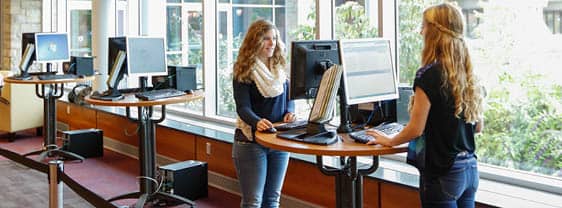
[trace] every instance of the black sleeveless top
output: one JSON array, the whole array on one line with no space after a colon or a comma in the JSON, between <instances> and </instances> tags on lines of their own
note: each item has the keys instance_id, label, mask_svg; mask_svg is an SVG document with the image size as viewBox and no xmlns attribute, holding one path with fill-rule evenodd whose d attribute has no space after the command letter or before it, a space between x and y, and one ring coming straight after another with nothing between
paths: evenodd
<instances>
[{"instance_id":1,"label":"black sleeveless top","mask_svg":"<svg viewBox=\"0 0 562 208\"><path fill-rule=\"evenodd\" d=\"M450 169L454 162L456 154L463 151L467 151L474 154L475 148L474 136L475 132L475 125L467 122L462 118L456 118L454 114L454 100L451 95L450 91L442 89L441 64L436 62L418 69L414 83L414 90L418 87L422 89L428 97L431 105L424 132L426 140L426 155L425 168L423 174L432 178L446 174Z\"/></svg>"}]
</instances>

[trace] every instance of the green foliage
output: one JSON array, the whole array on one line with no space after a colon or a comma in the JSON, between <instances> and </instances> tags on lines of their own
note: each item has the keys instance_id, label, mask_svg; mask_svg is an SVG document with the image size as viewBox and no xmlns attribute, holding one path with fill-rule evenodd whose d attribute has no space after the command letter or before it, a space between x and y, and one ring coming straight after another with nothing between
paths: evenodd
<instances>
[{"instance_id":1,"label":"green foliage","mask_svg":"<svg viewBox=\"0 0 562 208\"><path fill-rule=\"evenodd\" d=\"M365 14L365 8L357 2L353 1L348 1L336 8L336 38L341 39L351 39L370 38L377 37L377 31L376 29Z\"/></svg>"},{"instance_id":2,"label":"green foliage","mask_svg":"<svg viewBox=\"0 0 562 208\"><path fill-rule=\"evenodd\" d=\"M365 7L354 1L348 1L336 8L336 16L335 20L336 32L336 38L341 39L353 39L377 37L378 31L374 25L365 14ZM291 36L298 40L310 40L315 39L315 33L316 31L314 25L304 24L300 24L296 29L290 32ZM315 22L316 18L316 14L312 8L307 16L307 22Z\"/></svg>"},{"instance_id":3,"label":"green foliage","mask_svg":"<svg viewBox=\"0 0 562 208\"><path fill-rule=\"evenodd\" d=\"M487 163L550 175L560 174L562 163L562 115L560 111L561 86L556 84L550 87L544 88L540 83L542 75L538 74L527 74L522 77L504 75L499 78L502 87L491 90L487 102L489 106L485 114L485 132L477 138L477 150L480 160ZM513 89L512 85L518 85L517 88L524 91L512 92L507 89ZM524 95L516 96L515 93Z\"/></svg>"},{"instance_id":4,"label":"green foliage","mask_svg":"<svg viewBox=\"0 0 562 208\"><path fill-rule=\"evenodd\" d=\"M422 37L419 33L422 23L422 13L425 7L440 2L436 0L401 0L399 4L399 18L398 22L399 34L399 55L400 57L399 62L400 76L399 78L401 83L412 83L413 81L416 70L421 67L421 55L420 57L423 42Z\"/></svg>"}]
</instances>

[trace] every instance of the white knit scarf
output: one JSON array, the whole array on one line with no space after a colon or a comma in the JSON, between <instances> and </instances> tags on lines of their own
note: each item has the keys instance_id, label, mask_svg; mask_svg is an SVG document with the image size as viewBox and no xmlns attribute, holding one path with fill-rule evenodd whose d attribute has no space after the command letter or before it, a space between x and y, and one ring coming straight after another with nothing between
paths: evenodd
<instances>
[{"instance_id":1,"label":"white knit scarf","mask_svg":"<svg viewBox=\"0 0 562 208\"><path fill-rule=\"evenodd\" d=\"M256 57L255 64L251 67L252 73L252 79L261 95L267 98L275 97L281 95L284 90L284 83L287 78L284 68L279 65L274 66L271 70L260 60ZM250 125L246 123L239 117L237 119L237 128L241 129L243 134L250 140L253 140L253 135L252 130Z\"/></svg>"}]
</instances>

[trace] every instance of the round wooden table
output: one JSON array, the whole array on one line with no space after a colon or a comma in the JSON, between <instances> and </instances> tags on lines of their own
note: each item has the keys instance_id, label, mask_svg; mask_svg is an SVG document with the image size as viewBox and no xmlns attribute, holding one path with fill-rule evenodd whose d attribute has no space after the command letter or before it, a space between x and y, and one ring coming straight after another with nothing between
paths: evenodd
<instances>
[{"instance_id":1,"label":"round wooden table","mask_svg":"<svg viewBox=\"0 0 562 208\"><path fill-rule=\"evenodd\" d=\"M341 208L362 207L363 197L362 191L363 189L362 177L374 172L378 167L380 155L399 153L407 151L407 146L388 147L377 145L369 145L357 143L346 134L339 134L340 138L336 143L329 145L320 145L307 143L279 138L274 134L259 132L255 132L255 138L258 143L266 147L295 153L316 155L316 165L324 175L335 176L336 192L336 206ZM324 166L322 156L340 156L341 168L328 167ZM372 156L372 163L369 168L363 169L359 169L357 165L357 156Z\"/></svg>"},{"instance_id":2,"label":"round wooden table","mask_svg":"<svg viewBox=\"0 0 562 208\"><path fill-rule=\"evenodd\" d=\"M85 101L93 105L123 107L126 107L126 115L128 119L138 123L139 127L139 150L138 154L140 166L140 174L139 181L140 191L125 194L114 197L108 200L109 201L132 198L139 198L135 207L143 207L146 202L157 200L161 200L185 203L194 206L194 202L188 199L179 196L156 190L156 186L151 179L156 179L156 165L155 156L156 152L155 143L155 134L156 124L162 122L165 118L165 106L168 104L173 104L202 99L204 93L201 91L197 91L192 94L188 94L181 96L160 99L148 101L140 100L132 94L124 94L123 99L111 101L112 100L103 100L93 99L89 96L85 96ZM152 118L153 114L153 106L161 105L161 117L156 119ZM130 107L138 107L137 117L130 116Z\"/></svg>"},{"instance_id":3,"label":"round wooden table","mask_svg":"<svg viewBox=\"0 0 562 208\"><path fill-rule=\"evenodd\" d=\"M35 91L37 96L43 99L44 107L44 123L43 127L44 141L44 148L41 150L31 152L24 155L25 156L40 154L39 160L43 160L47 156L53 157L54 156L62 157L68 159L83 160L84 158L76 154L62 150L61 148L56 145L56 100L64 95L64 83L74 83L90 81L94 80L94 76L78 78L70 78L46 80L39 79L38 76L31 76L31 78L26 80L15 79L12 77L5 77L3 82L14 84L31 84L35 85Z\"/></svg>"}]
</instances>

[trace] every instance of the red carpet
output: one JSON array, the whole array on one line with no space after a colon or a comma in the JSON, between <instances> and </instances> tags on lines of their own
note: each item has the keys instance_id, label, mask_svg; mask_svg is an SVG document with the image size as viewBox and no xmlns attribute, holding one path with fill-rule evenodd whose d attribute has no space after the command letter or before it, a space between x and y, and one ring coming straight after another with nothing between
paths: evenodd
<instances>
[{"instance_id":1,"label":"red carpet","mask_svg":"<svg viewBox=\"0 0 562 208\"><path fill-rule=\"evenodd\" d=\"M117 196L121 194L137 191L139 188L137 177L139 173L139 167L138 160L106 149L103 157L93 158L87 158L83 163L79 163L70 161L64 163L64 172L85 187L102 197L106 199ZM34 135L35 131L27 131L23 132L18 132L15 142L8 142L5 134L0 133L0 147L20 154L23 154L40 149L42 145L43 138ZM196 200L197 207L218 207L222 208L231 207L239 207L240 197L236 195L208 186L208 197ZM134 203L134 200L122 200L113 203L117 205L130 205ZM8 160L5 158L0 156L0 160Z\"/></svg>"}]
</instances>

